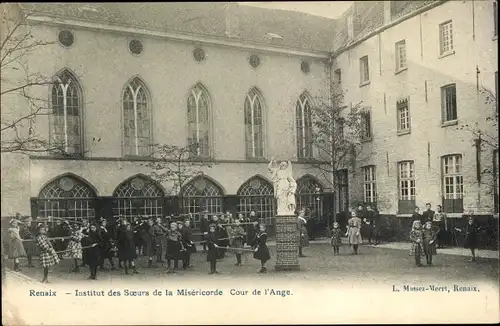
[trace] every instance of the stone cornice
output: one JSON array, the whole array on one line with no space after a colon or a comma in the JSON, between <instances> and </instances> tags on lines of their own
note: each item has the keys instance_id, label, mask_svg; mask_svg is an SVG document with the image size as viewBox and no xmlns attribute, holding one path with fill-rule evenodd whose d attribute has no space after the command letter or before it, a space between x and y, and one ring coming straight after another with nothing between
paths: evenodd
<instances>
[{"instance_id":1,"label":"stone cornice","mask_svg":"<svg viewBox=\"0 0 500 326\"><path fill-rule=\"evenodd\" d=\"M270 45L249 41L244 41L221 37L192 34L168 31L161 31L134 27L109 24L81 20L52 17L46 15L30 14L27 19L32 22L56 26L70 26L83 29L112 32L127 35L141 35L150 37L174 40L186 42L197 43L244 49L255 51L282 54L307 58L320 59L329 59L330 52L299 49L289 47Z\"/></svg>"}]
</instances>

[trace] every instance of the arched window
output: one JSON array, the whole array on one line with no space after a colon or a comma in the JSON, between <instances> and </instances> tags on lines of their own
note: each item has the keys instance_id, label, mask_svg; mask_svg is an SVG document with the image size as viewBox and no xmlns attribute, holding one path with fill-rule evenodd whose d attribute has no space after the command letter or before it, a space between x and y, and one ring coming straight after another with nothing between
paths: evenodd
<instances>
[{"instance_id":1,"label":"arched window","mask_svg":"<svg viewBox=\"0 0 500 326\"><path fill-rule=\"evenodd\" d=\"M319 217L323 215L323 199L321 195L323 188L320 184L315 178L309 176L305 176L297 180L296 200L298 209L305 208L309 212L311 217Z\"/></svg>"},{"instance_id":2,"label":"arched window","mask_svg":"<svg viewBox=\"0 0 500 326\"><path fill-rule=\"evenodd\" d=\"M72 154L83 154L82 135L82 91L79 83L76 77L69 70L65 69L54 77L54 81L51 88L51 103L52 107L51 124L51 144L65 153Z\"/></svg>"},{"instance_id":3,"label":"arched window","mask_svg":"<svg viewBox=\"0 0 500 326\"><path fill-rule=\"evenodd\" d=\"M128 219L139 215L146 215L155 218L164 216L163 215L164 192L154 181L144 176L135 176L120 184L114 191L113 196L115 197L113 210L116 215L122 215Z\"/></svg>"},{"instance_id":4,"label":"arched window","mask_svg":"<svg viewBox=\"0 0 500 326\"><path fill-rule=\"evenodd\" d=\"M152 138L151 131L151 113L149 93L145 85L140 78L136 77L129 82L125 87L123 93L124 142L123 146L124 156L149 156L151 153Z\"/></svg>"},{"instance_id":5,"label":"arched window","mask_svg":"<svg viewBox=\"0 0 500 326\"><path fill-rule=\"evenodd\" d=\"M48 184L42 189L38 197L37 203L38 209L38 216L43 217L49 217L47 216L66 218L95 218L94 201L97 195L92 188L85 182L73 176L61 176Z\"/></svg>"},{"instance_id":6,"label":"arched window","mask_svg":"<svg viewBox=\"0 0 500 326\"><path fill-rule=\"evenodd\" d=\"M208 178L202 177L197 177L186 184L182 189L182 205L185 214L192 213L194 218L194 226L195 228L199 227L200 220L200 211L208 210L209 214L219 214L223 212L223 206L222 202L223 198L223 192L221 188Z\"/></svg>"},{"instance_id":7,"label":"arched window","mask_svg":"<svg viewBox=\"0 0 500 326\"><path fill-rule=\"evenodd\" d=\"M243 213L248 218L250 211L255 211L257 217L263 219L266 224L271 225L273 221L273 217L275 216L275 205L273 185L262 177L256 176L250 179L243 184L236 194L240 197L239 202L239 212Z\"/></svg>"},{"instance_id":8,"label":"arched window","mask_svg":"<svg viewBox=\"0 0 500 326\"><path fill-rule=\"evenodd\" d=\"M244 105L245 127L246 153L246 158L260 158L264 157L264 128L263 113L264 107L262 97L260 93L257 89L253 88L249 92L246 97Z\"/></svg>"},{"instance_id":9,"label":"arched window","mask_svg":"<svg viewBox=\"0 0 500 326\"><path fill-rule=\"evenodd\" d=\"M310 97L307 92L303 92L297 101L296 106L296 119L297 141L297 154L299 159L305 159L313 157L312 137L312 122L311 101Z\"/></svg>"},{"instance_id":10,"label":"arched window","mask_svg":"<svg viewBox=\"0 0 500 326\"><path fill-rule=\"evenodd\" d=\"M211 110L209 93L203 85L198 84L190 90L187 103L188 127L188 146L198 144L197 149L191 155L195 157L210 157L210 118Z\"/></svg>"}]
</instances>

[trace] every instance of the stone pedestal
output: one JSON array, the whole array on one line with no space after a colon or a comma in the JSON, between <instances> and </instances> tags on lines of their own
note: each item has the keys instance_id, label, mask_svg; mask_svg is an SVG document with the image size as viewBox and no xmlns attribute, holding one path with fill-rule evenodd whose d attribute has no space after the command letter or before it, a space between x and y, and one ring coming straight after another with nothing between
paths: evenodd
<instances>
[{"instance_id":1,"label":"stone pedestal","mask_svg":"<svg viewBox=\"0 0 500 326\"><path fill-rule=\"evenodd\" d=\"M276 228L276 248L277 252L275 270L278 271L282 271L299 270L300 268L298 256L297 225L297 217L293 215L285 215L283 216L276 216L275 220Z\"/></svg>"}]
</instances>

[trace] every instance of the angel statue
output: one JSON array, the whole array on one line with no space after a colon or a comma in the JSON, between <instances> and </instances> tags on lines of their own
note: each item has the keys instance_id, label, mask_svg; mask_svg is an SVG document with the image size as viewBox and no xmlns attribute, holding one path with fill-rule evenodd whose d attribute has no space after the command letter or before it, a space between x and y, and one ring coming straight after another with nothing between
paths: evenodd
<instances>
[{"instance_id":1,"label":"angel statue","mask_svg":"<svg viewBox=\"0 0 500 326\"><path fill-rule=\"evenodd\" d=\"M273 158L268 166L269 171L271 175L271 178L274 184L274 195L277 201L277 215L293 215L295 211L296 205L295 193L297 185L292 175L292 165L290 161L287 162L283 161L278 166L275 160Z\"/></svg>"}]
</instances>

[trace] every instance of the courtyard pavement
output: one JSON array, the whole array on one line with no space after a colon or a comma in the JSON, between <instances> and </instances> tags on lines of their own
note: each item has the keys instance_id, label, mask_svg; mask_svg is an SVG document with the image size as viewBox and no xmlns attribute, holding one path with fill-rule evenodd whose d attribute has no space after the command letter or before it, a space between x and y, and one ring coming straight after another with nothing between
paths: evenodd
<instances>
[{"instance_id":1,"label":"courtyard pavement","mask_svg":"<svg viewBox=\"0 0 500 326\"><path fill-rule=\"evenodd\" d=\"M463 255L439 254L434 257L433 266L416 267L413 258L409 256L406 244L391 249L386 246L360 246L360 255L352 255L350 247L344 245L340 249L340 255L334 255L327 240L318 240L303 250L306 257L300 259L300 271L290 272L275 272L274 267L276 254L275 247L270 244L271 258L267 274L258 274L259 262L251 257L251 253L244 255L244 266L235 267L235 256L229 253L224 259L218 262L219 275L208 275L208 265L205 254L199 252L192 256L193 268L173 274L166 274L164 267L147 268L147 259L142 256L138 262L139 275L125 275L123 270L113 271L100 271L96 281L87 280L89 269L83 267L79 273L69 273L73 261L65 259L49 271L50 284L41 284L42 271L40 267L31 268L23 267L21 272L13 272L11 262L6 263L7 267L3 300L5 316L15 321L10 323L4 318L4 325L21 325L20 318L28 325L41 324L49 325L130 324L179 324L194 323L214 323L221 324L248 323L249 313L257 324L270 322L276 324L284 323L283 315L276 314L276 307L287 300L286 316L300 323L316 323L328 321L341 323L358 322L362 323L385 322L440 322L439 316L454 316L456 322L477 322L477 315L489 322L498 317L491 312L498 310L499 259L480 258L475 263ZM401 293L401 300L380 300L394 295L393 286L416 285L476 286L481 293L458 293L452 297L437 293L435 297L417 296L409 303L407 295ZM156 289L171 289L174 293L179 289L221 289L225 294L221 297L182 297L174 294L173 299L151 296L151 290ZM264 306L259 304L252 295L236 297L229 295L229 290L234 288L245 290L272 288L290 290L294 295L287 297L267 297ZM111 297L76 297L75 291L86 291L92 289L99 291L121 290L123 296L118 300ZM421 314L421 309L408 308L416 304L420 306L439 304L443 300L452 300L430 315ZM28 294L32 289L58 291L58 297L32 297ZM123 297L124 289L137 291L150 290L149 297ZM404 311L398 318L393 314L379 314L387 309L387 302L391 302L390 310ZM127 320L120 319L119 311L127 311ZM336 309L330 310L328 302L336 302ZM209 301L211 309L200 311ZM372 307L359 314L360 307ZM221 310L213 309L212 304L219 306ZM170 312L185 311L184 315ZM359 302L359 306L350 304L348 302ZM465 311L479 312L465 315ZM28 303L30 311L23 309ZM255 314L256 309L263 313Z\"/></svg>"}]
</instances>

